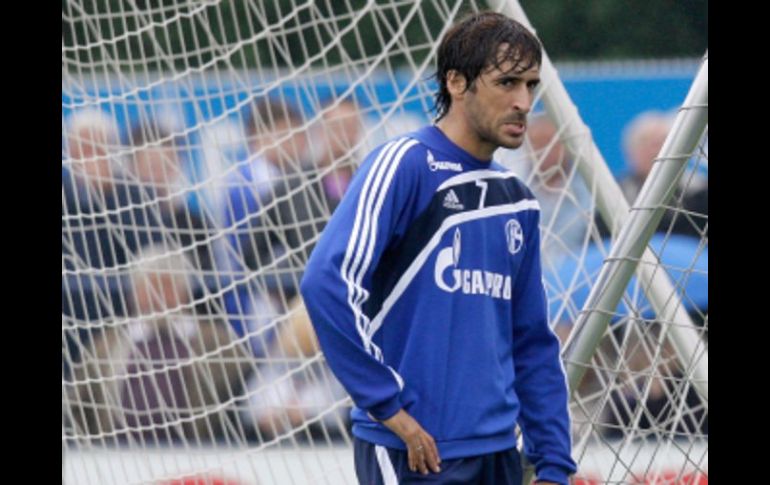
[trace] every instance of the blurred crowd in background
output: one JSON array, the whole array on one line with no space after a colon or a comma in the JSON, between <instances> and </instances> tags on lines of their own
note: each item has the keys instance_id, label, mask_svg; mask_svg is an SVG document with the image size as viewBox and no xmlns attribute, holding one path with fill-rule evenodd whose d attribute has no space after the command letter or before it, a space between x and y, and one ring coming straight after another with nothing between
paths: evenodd
<instances>
[{"instance_id":1,"label":"blurred crowd in background","mask_svg":"<svg viewBox=\"0 0 770 485\"><path fill-rule=\"evenodd\" d=\"M189 179L185 153L189 149L173 127L149 118L122 131L107 110L87 109L75 111L64 120L62 179L62 294L64 413L67 424L105 444L133 441L157 443L247 439L263 443L302 428L301 436L343 439L347 434L349 404L345 393L325 365L298 291L305 262L374 138L383 139L351 97L327 102L309 123L297 107L281 99L264 98L254 104L242 123L243 155L202 184ZM574 266L586 247L604 251L612 235L596 211L593 195L560 140L560 130L541 113L531 117L527 142L521 150L500 156L534 191L542 207L543 253L552 322L562 341L567 339L577 312L562 309L581 304L559 293L557 284L575 273ZM627 390L612 396L614 411L603 418L605 437L619 438L640 405L646 410L636 426L708 434L707 417L690 387L685 398L693 408L675 419L671 404L679 391L670 386L682 372L670 348L662 350L668 357L652 364L643 338L621 335L630 324L612 326L612 332L625 339ZM702 163L687 170L659 227L662 263L675 246L698 247L707 236L708 195L707 156L701 153ZM627 174L617 181L630 205L634 202L673 123L672 113L652 111L639 114L622 132ZM707 296L688 294L687 311L700 326L707 320ZM635 377L657 364L654 381L640 394ZM600 386L599 379L588 377L584 386ZM661 330L651 326L645 335L651 338Z\"/></svg>"}]
</instances>

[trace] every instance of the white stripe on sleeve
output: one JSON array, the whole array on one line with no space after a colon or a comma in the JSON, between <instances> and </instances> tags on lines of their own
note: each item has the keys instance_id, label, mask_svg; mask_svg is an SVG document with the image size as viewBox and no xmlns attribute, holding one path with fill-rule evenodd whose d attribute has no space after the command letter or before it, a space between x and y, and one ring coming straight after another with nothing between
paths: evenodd
<instances>
[{"instance_id":1,"label":"white stripe on sleeve","mask_svg":"<svg viewBox=\"0 0 770 485\"><path fill-rule=\"evenodd\" d=\"M348 292L348 303L353 312L357 330L363 342L367 352L371 352L364 328L364 318L360 304L356 304L359 299L358 293L365 290L356 284L355 273L364 252L364 246L371 218L369 212L383 176L397 149L406 142L408 138L402 138L384 146L373 163L365 181L359 199L354 224L340 271L343 279L347 284Z\"/></svg>"}]
</instances>

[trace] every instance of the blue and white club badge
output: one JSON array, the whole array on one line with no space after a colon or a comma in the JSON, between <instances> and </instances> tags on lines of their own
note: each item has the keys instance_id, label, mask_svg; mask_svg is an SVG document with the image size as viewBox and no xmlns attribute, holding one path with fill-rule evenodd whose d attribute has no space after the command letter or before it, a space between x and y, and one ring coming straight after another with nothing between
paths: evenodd
<instances>
[{"instance_id":1,"label":"blue and white club badge","mask_svg":"<svg viewBox=\"0 0 770 485\"><path fill-rule=\"evenodd\" d=\"M517 219L511 219L506 224L505 229L508 249L511 254L515 254L520 251L523 246L524 240L523 230Z\"/></svg>"},{"instance_id":2,"label":"blue and white club badge","mask_svg":"<svg viewBox=\"0 0 770 485\"><path fill-rule=\"evenodd\" d=\"M453 257L453 263L456 268L459 262L460 255L461 249L461 233L458 227L455 231L453 242L453 249L452 253Z\"/></svg>"}]
</instances>

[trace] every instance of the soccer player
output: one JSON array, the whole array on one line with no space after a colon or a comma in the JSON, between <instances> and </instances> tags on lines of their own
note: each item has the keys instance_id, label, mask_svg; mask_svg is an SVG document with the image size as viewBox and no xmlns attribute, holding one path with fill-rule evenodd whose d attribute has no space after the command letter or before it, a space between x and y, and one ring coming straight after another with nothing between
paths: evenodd
<instances>
[{"instance_id":1,"label":"soccer player","mask_svg":"<svg viewBox=\"0 0 770 485\"><path fill-rule=\"evenodd\" d=\"M453 27L442 40L438 53L437 123L382 145L367 157L326 228L307 265L301 291L328 364L355 401L352 413L356 473L362 485L422 482L447 483L521 484L522 474L515 431L517 423L523 432L525 453L535 467L538 482L565 484L577 467L572 459L567 387L560 362L558 338L549 330L540 261L539 206L529 188L491 159L497 147L518 148L522 143L539 76L542 49L537 39L520 24L500 14L486 12L473 15Z\"/></svg>"}]
</instances>

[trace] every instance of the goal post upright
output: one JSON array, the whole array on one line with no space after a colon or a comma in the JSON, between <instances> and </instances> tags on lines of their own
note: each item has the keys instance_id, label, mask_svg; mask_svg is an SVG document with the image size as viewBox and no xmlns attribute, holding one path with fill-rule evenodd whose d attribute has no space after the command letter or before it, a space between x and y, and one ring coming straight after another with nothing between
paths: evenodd
<instances>
[{"instance_id":1,"label":"goal post upright","mask_svg":"<svg viewBox=\"0 0 770 485\"><path fill-rule=\"evenodd\" d=\"M671 301L675 294L673 286L663 273L655 271L649 263L657 263L657 257L646 247L653 233L662 218L666 202L670 199L687 162L705 131L708 119L708 59L706 55L681 109L632 210L622 224L618 236L577 321L564 350L572 389L576 387L593 353L594 344L605 330L627 284L636 270L660 321L675 323L666 327L671 334L677 355L687 374L693 377L693 384L704 399L704 404L708 408L708 355L692 321L680 301Z\"/></svg>"},{"instance_id":2,"label":"goal post upright","mask_svg":"<svg viewBox=\"0 0 770 485\"><path fill-rule=\"evenodd\" d=\"M657 316L664 321L674 322L671 332L675 337L677 353L683 365L688 369L692 366L691 360L700 339L694 330L694 323L674 294L674 286L664 272L654 271L654 265L659 264L657 256L646 246L663 213L662 205L668 200L676 181L689 157L700 139L707 121L707 97L708 63L705 59L688 97L658 160L670 160L675 153L677 163L655 164L666 167L666 171L654 169L644 187L655 185L655 189L644 190L635 205L655 208L644 212L644 219L637 215L639 211L632 211L612 173L593 140L585 136L591 132L584 123L544 49L540 76L544 87L542 98L546 111L562 133L561 140L576 163L578 172L595 193L597 210L608 227L616 229L618 241L613 247L612 260L619 257L635 258L647 263L637 266L632 260L623 266L626 275L593 288L591 295L604 295L600 301L589 298L563 351L571 392L576 389L609 323L610 316L614 311L634 271L638 273ZM500 5L501 11L535 31L517 0L503 0ZM707 401L707 355L704 350L694 369L695 384ZM706 113L701 121L685 116L692 108L705 108ZM635 253L619 256L621 236L625 244L634 243ZM647 234L644 239L638 237L643 230ZM586 308L598 309L586 314ZM611 284L612 290L604 289Z\"/></svg>"}]
</instances>

